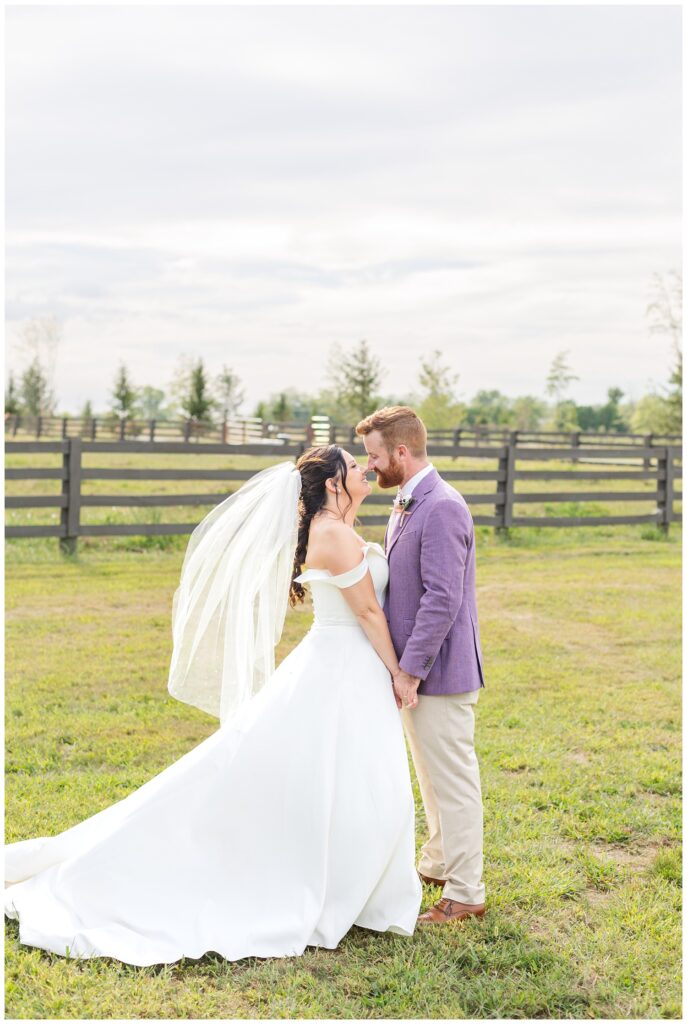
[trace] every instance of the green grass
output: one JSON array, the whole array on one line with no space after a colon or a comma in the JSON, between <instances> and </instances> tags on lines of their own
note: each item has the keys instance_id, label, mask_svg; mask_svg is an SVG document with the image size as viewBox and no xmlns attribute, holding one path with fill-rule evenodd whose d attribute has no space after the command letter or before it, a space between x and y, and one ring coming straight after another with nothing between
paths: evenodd
<instances>
[{"instance_id":1,"label":"green grass","mask_svg":"<svg viewBox=\"0 0 687 1024\"><path fill-rule=\"evenodd\" d=\"M155 968L135 968L106 958L77 963L19 944L17 922L6 923L6 1015L15 1018L408 1018L680 1018L681 845L680 786L680 532L673 529L669 537L633 528L515 530L505 539L484 528L478 534L478 600L487 685L477 707L477 741L485 803L485 879L489 911L483 920L404 938L352 929L337 951L310 950L300 959L227 963L215 954ZM78 558L62 559L55 541L15 541L7 544L6 840L59 832L132 791L217 729L216 720L169 697L166 682L171 643L170 609L185 542L179 548L139 550L134 538L82 542ZM283 658L309 627L310 609L290 611L278 655ZM422 806L416 789L418 845L426 833ZM427 906L439 893L425 892Z\"/></svg>"}]
</instances>

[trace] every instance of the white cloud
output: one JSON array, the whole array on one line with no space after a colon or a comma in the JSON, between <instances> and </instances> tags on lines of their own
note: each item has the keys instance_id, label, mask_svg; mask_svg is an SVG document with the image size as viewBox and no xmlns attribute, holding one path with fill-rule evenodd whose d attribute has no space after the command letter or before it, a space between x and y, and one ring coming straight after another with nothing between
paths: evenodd
<instances>
[{"instance_id":1,"label":"white cloud","mask_svg":"<svg viewBox=\"0 0 687 1024\"><path fill-rule=\"evenodd\" d=\"M250 404L287 383L310 389L320 384L329 345L367 338L388 369L386 385L397 393L413 388L418 354L441 347L451 358L468 395L481 387L540 393L550 358L565 347L581 380L574 388L579 401L600 400L611 383L639 395L650 378L665 378L671 353L647 334L643 310L651 275L680 264L680 10L668 7L64 7L9 8L7 19L7 300L11 334L26 317L56 313L65 325L57 388L66 407L105 400L118 359L126 358L138 383L166 383L181 352L201 353L213 369L229 361L246 381Z\"/></svg>"}]
</instances>

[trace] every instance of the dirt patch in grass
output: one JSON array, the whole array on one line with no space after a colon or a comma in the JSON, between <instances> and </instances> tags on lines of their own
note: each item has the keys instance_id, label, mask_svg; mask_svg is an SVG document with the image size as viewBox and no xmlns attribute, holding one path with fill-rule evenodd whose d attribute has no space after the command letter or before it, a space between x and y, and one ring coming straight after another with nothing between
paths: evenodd
<instances>
[{"instance_id":1,"label":"dirt patch in grass","mask_svg":"<svg viewBox=\"0 0 687 1024\"><path fill-rule=\"evenodd\" d=\"M646 869L653 861L659 852L672 845L668 840L651 842L639 845L635 844L630 846L620 845L594 845L592 852L602 860L622 866L628 866L633 869L639 871Z\"/></svg>"},{"instance_id":2,"label":"dirt patch in grass","mask_svg":"<svg viewBox=\"0 0 687 1024\"><path fill-rule=\"evenodd\" d=\"M589 888L583 891L582 896L592 907L605 906L612 900L613 894L609 891L603 891L593 888Z\"/></svg>"},{"instance_id":3,"label":"dirt patch in grass","mask_svg":"<svg viewBox=\"0 0 687 1024\"><path fill-rule=\"evenodd\" d=\"M580 764L586 765L591 763L591 758L587 752L578 749L566 753L565 756L567 760Z\"/></svg>"}]
</instances>

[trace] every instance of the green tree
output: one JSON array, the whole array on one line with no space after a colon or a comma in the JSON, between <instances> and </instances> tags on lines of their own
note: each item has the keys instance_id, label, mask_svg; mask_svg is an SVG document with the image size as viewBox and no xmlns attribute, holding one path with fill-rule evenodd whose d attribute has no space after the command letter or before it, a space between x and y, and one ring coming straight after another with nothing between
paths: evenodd
<instances>
[{"instance_id":1,"label":"green tree","mask_svg":"<svg viewBox=\"0 0 687 1024\"><path fill-rule=\"evenodd\" d=\"M260 401L255 408L254 415L268 421L282 422L291 421L302 423L307 423L313 414L324 413L319 397L293 388L288 388L280 392L271 395L269 399Z\"/></svg>"},{"instance_id":2,"label":"green tree","mask_svg":"<svg viewBox=\"0 0 687 1024\"><path fill-rule=\"evenodd\" d=\"M147 420L163 420L168 419L170 415L169 411L165 406L165 392L161 389L146 385L141 388L138 394L137 406L140 413L141 417Z\"/></svg>"},{"instance_id":3,"label":"green tree","mask_svg":"<svg viewBox=\"0 0 687 1024\"><path fill-rule=\"evenodd\" d=\"M621 399L624 397L624 393L620 388L612 387L607 390L607 402L599 409L599 429L609 432L616 432L620 433L627 432L628 426L624 420L620 408Z\"/></svg>"},{"instance_id":4,"label":"green tree","mask_svg":"<svg viewBox=\"0 0 687 1024\"><path fill-rule=\"evenodd\" d=\"M497 389L486 390L482 389L478 391L468 404L465 415L465 422L470 425L495 425L507 426L511 424L512 418L511 400Z\"/></svg>"},{"instance_id":5,"label":"green tree","mask_svg":"<svg viewBox=\"0 0 687 1024\"><path fill-rule=\"evenodd\" d=\"M191 419L200 420L206 419L216 404L210 392L208 379L202 360L198 359L192 367L188 380L188 387L186 394L182 396L181 406L184 411Z\"/></svg>"},{"instance_id":6,"label":"green tree","mask_svg":"<svg viewBox=\"0 0 687 1024\"><path fill-rule=\"evenodd\" d=\"M112 412L121 419L133 416L137 395L136 389L133 386L126 368L122 362L117 372L114 385L112 392Z\"/></svg>"},{"instance_id":7,"label":"green tree","mask_svg":"<svg viewBox=\"0 0 687 1024\"><path fill-rule=\"evenodd\" d=\"M527 432L539 430L546 411L546 404L541 400L533 396L518 396L512 401L511 418L511 426L515 429Z\"/></svg>"},{"instance_id":8,"label":"green tree","mask_svg":"<svg viewBox=\"0 0 687 1024\"><path fill-rule=\"evenodd\" d=\"M455 387L460 375L451 372L450 368L442 363L443 356L441 350L435 350L429 358L421 359L419 379L424 392L420 399L418 413L428 429L448 428L457 426L463 419L465 408L456 398Z\"/></svg>"},{"instance_id":9,"label":"green tree","mask_svg":"<svg viewBox=\"0 0 687 1024\"><path fill-rule=\"evenodd\" d=\"M245 393L241 386L241 381L238 375L229 367L224 365L216 380L216 390L220 412L223 419L232 419L236 417L245 397Z\"/></svg>"},{"instance_id":10,"label":"green tree","mask_svg":"<svg viewBox=\"0 0 687 1024\"><path fill-rule=\"evenodd\" d=\"M202 359L195 359L185 354L180 356L170 386L170 391L173 401L172 409L175 414L198 420L207 418L217 404L209 383Z\"/></svg>"},{"instance_id":11,"label":"green tree","mask_svg":"<svg viewBox=\"0 0 687 1024\"><path fill-rule=\"evenodd\" d=\"M92 421L95 417L95 416L92 404L90 400L86 400L79 415L80 423L80 436L86 439L91 436L91 431Z\"/></svg>"},{"instance_id":12,"label":"green tree","mask_svg":"<svg viewBox=\"0 0 687 1024\"><path fill-rule=\"evenodd\" d=\"M552 429L557 431L568 432L576 431L580 429L580 425L577 417L577 407L575 402L571 399L562 399L555 405L552 416Z\"/></svg>"},{"instance_id":13,"label":"green tree","mask_svg":"<svg viewBox=\"0 0 687 1024\"><path fill-rule=\"evenodd\" d=\"M331 388L324 388L317 394L317 404L316 408L318 413L326 415L335 423L350 425L356 414L352 411L348 402L343 395L341 395ZM386 403L380 401L380 406Z\"/></svg>"},{"instance_id":14,"label":"green tree","mask_svg":"<svg viewBox=\"0 0 687 1024\"><path fill-rule=\"evenodd\" d=\"M678 271L672 270L664 278L654 273L650 290L650 301L646 308L646 315L649 321L649 332L655 335L664 335L670 338L675 360L669 379L668 386L662 388L665 404L664 427L662 433L682 433L682 277Z\"/></svg>"},{"instance_id":15,"label":"green tree","mask_svg":"<svg viewBox=\"0 0 687 1024\"><path fill-rule=\"evenodd\" d=\"M293 413L292 407L286 391L278 394L272 403L271 408L271 418L280 423L288 422L292 419Z\"/></svg>"},{"instance_id":16,"label":"green tree","mask_svg":"<svg viewBox=\"0 0 687 1024\"><path fill-rule=\"evenodd\" d=\"M14 375L10 373L5 394L5 414L14 415L18 414L20 409L19 396L15 382Z\"/></svg>"},{"instance_id":17,"label":"green tree","mask_svg":"<svg viewBox=\"0 0 687 1024\"><path fill-rule=\"evenodd\" d=\"M665 398L655 391L651 391L636 402L631 416L630 423L631 431L639 433L652 433L659 434L672 433L670 411Z\"/></svg>"},{"instance_id":18,"label":"green tree","mask_svg":"<svg viewBox=\"0 0 687 1024\"><path fill-rule=\"evenodd\" d=\"M19 390L22 409L28 414L33 416L42 415L52 415L55 403L55 399L39 359L36 355L21 376Z\"/></svg>"},{"instance_id":19,"label":"green tree","mask_svg":"<svg viewBox=\"0 0 687 1024\"><path fill-rule=\"evenodd\" d=\"M572 371L566 361L567 351L563 351L558 353L552 362L546 381L545 391L556 403L561 402L571 382L580 379Z\"/></svg>"},{"instance_id":20,"label":"green tree","mask_svg":"<svg viewBox=\"0 0 687 1024\"><path fill-rule=\"evenodd\" d=\"M328 373L332 386L333 396L342 410L348 411L349 415L361 419L370 414L378 405L379 400L378 391L382 375L381 363L371 352L367 341L362 339L349 355L342 353L339 347L335 346L331 353L328 368Z\"/></svg>"},{"instance_id":21,"label":"green tree","mask_svg":"<svg viewBox=\"0 0 687 1024\"><path fill-rule=\"evenodd\" d=\"M621 411L620 402L624 395L623 391L618 388L609 388L607 392L607 402L603 405L576 405L576 418L579 429L583 431L618 432L627 432L629 425Z\"/></svg>"},{"instance_id":22,"label":"green tree","mask_svg":"<svg viewBox=\"0 0 687 1024\"><path fill-rule=\"evenodd\" d=\"M676 349L676 362L669 379L669 385L665 399L668 413L668 426L667 433L682 433L682 364L683 360L681 347Z\"/></svg>"},{"instance_id":23,"label":"green tree","mask_svg":"<svg viewBox=\"0 0 687 1024\"><path fill-rule=\"evenodd\" d=\"M660 275L654 273L649 291L650 301L647 306L645 313L649 321L649 330L651 334L667 335L671 340L674 346L680 347L682 335L682 277L678 271L672 270L664 278Z\"/></svg>"},{"instance_id":24,"label":"green tree","mask_svg":"<svg viewBox=\"0 0 687 1024\"><path fill-rule=\"evenodd\" d=\"M45 387L51 414L55 404L55 375L58 352L62 339L62 326L55 316L46 316L34 318L24 323L19 331L18 346L28 359L29 363L40 366L41 375L45 383Z\"/></svg>"},{"instance_id":25,"label":"green tree","mask_svg":"<svg viewBox=\"0 0 687 1024\"><path fill-rule=\"evenodd\" d=\"M570 399L565 399L565 395L572 381L580 379L572 371L567 362L567 351L561 351L554 357L546 379L545 392L554 402L549 421L546 425L557 431L571 431L579 429L575 402Z\"/></svg>"}]
</instances>

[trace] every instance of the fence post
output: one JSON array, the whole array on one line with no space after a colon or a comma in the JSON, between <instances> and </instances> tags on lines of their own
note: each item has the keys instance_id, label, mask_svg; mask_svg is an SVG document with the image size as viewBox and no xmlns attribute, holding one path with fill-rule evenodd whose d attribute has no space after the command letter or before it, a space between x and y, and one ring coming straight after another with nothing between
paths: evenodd
<instances>
[{"instance_id":1,"label":"fence post","mask_svg":"<svg viewBox=\"0 0 687 1024\"><path fill-rule=\"evenodd\" d=\"M14 418L14 422L13 426L12 437L16 436L20 421L20 417L17 413Z\"/></svg>"},{"instance_id":2,"label":"fence post","mask_svg":"<svg viewBox=\"0 0 687 1024\"><path fill-rule=\"evenodd\" d=\"M66 496L66 507L61 508L61 524L66 534L58 540L62 553L72 555L76 553L80 522L81 478L81 461L82 443L80 437L72 437L67 442L67 448L63 455L63 468L65 472L65 477L62 482L62 494Z\"/></svg>"},{"instance_id":3,"label":"fence post","mask_svg":"<svg viewBox=\"0 0 687 1024\"><path fill-rule=\"evenodd\" d=\"M508 443L514 446L517 446L519 438L519 430L511 430L510 432L507 444Z\"/></svg>"},{"instance_id":4,"label":"fence post","mask_svg":"<svg viewBox=\"0 0 687 1024\"><path fill-rule=\"evenodd\" d=\"M458 449L460 445L462 432L461 428L456 428L453 432L453 442L454 454L453 458L455 459L457 455L456 449Z\"/></svg>"},{"instance_id":5,"label":"fence post","mask_svg":"<svg viewBox=\"0 0 687 1024\"><path fill-rule=\"evenodd\" d=\"M68 418L63 416L62 421L62 428L61 433L62 439L66 439L68 435Z\"/></svg>"},{"instance_id":6,"label":"fence post","mask_svg":"<svg viewBox=\"0 0 687 1024\"><path fill-rule=\"evenodd\" d=\"M149 438L150 442L154 442L155 438L156 423L156 419L154 418L149 421Z\"/></svg>"},{"instance_id":7,"label":"fence post","mask_svg":"<svg viewBox=\"0 0 687 1024\"><path fill-rule=\"evenodd\" d=\"M120 418L119 437L119 441L125 441L126 423L126 417L124 416Z\"/></svg>"},{"instance_id":8,"label":"fence post","mask_svg":"<svg viewBox=\"0 0 687 1024\"><path fill-rule=\"evenodd\" d=\"M649 448L653 446L653 433L649 433L644 436L643 442L644 446ZM650 469L651 461L651 457L645 457L643 463L643 467L646 471L646 469Z\"/></svg>"},{"instance_id":9,"label":"fence post","mask_svg":"<svg viewBox=\"0 0 687 1024\"><path fill-rule=\"evenodd\" d=\"M42 425L42 416L37 415L36 420L36 439L39 439L41 435Z\"/></svg>"},{"instance_id":10,"label":"fence post","mask_svg":"<svg viewBox=\"0 0 687 1024\"><path fill-rule=\"evenodd\" d=\"M675 469L674 471L673 452L670 446L656 450L660 453L658 457L657 504L659 512L658 523L663 533L668 534L673 511Z\"/></svg>"},{"instance_id":11,"label":"fence post","mask_svg":"<svg viewBox=\"0 0 687 1024\"><path fill-rule=\"evenodd\" d=\"M507 536L512 525L514 497L514 484L516 449L515 445L509 444L505 449L505 453L499 459L499 471L504 474L504 479L497 481L497 496L503 496L503 503L495 506L495 515L499 521L495 528L495 534Z\"/></svg>"},{"instance_id":12,"label":"fence post","mask_svg":"<svg viewBox=\"0 0 687 1024\"><path fill-rule=\"evenodd\" d=\"M570 442L572 449L579 448L580 444L580 431L573 431L570 435ZM571 460L572 464L576 464L579 460L577 456L573 453L572 459Z\"/></svg>"}]
</instances>

